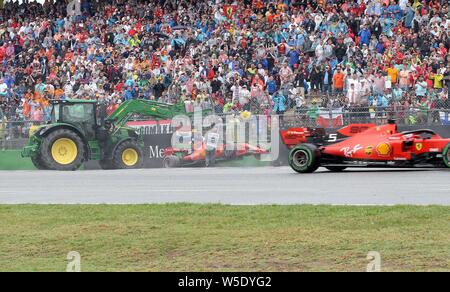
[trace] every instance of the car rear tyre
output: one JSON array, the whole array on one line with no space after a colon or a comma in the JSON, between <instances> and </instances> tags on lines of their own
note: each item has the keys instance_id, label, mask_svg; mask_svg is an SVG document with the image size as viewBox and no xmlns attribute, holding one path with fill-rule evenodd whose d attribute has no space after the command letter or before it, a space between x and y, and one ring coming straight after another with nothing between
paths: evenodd
<instances>
[{"instance_id":1,"label":"car rear tyre","mask_svg":"<svg viewBox=\"0 0 450 292\"><path fill-rule=\"evenodd\" d=\"M60 129L51 133L47 136L43 138L42 144L40 150L40 157L35 161L44 169L62 171L74 171L79 169L82 165L85 159L85 146L83 140L73 131L66 129Z\"/></svg>"},{"instance_id":2,"label":"car rear tyre","mask_svg":"<svg viewBox=\"0 0 450 292\"><path fill-rule=\"evenodd\" d=\"M173 156L168 156L164 158L163 163L163 167L166 168L177 168L179 167L181 163L179 157L175 156L171 155Z\"/></svg>"},{"instance_id":3,"label":"car rear tyre","mask_svg":"<svg viewBox=\"0 0 450 292\"><path fill-rule=\"evenodd\" d=\"M316 171L320 166L320 153L318 149L315 145L311 144L301 144L293 149L290 153L289 158L289 164L293 170L299 173L312 173Z\"/></svg>"},{"instance_id":4,"label":"car rear tyre","mask_svg":"<svg viewBox=\"0 0 450 292\"><path fill-rule=\"evenodd\" d=\"M444 163L446 166L446 167L450 168L450 144L448 144L445 148L443 152L443 157Z\"/></svg>"},{"instance_id":5,"label":"car rear tyre","mask_svg":"<svg viewBox=\"0 0 450 292\"><path fill-rule=\"evenodd\" d=\"M133 141L125 141L118 146L114 152L113 159L113 169L139 169L143 167L143 153L140 147Z\"/></svg>"}]
</instances>

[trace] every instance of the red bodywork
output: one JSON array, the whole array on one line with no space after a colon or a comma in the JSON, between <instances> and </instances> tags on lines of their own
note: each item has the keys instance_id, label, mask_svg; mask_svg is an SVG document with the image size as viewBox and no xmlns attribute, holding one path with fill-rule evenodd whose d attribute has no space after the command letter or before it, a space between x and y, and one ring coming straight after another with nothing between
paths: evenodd
<instances>
[{"instance_id":1,"label":"red bodywork","mask_svg":"<svg viewBox=\"0 0 450 292\"><path fill-rule=\"evenodd\" d=\"M227 153L232 153L231 157L236 158L253 155L257 156L270 153L268 151L252 145L244 143L236 144L236 150L232 150L228 151L224 145L219 145L217 148L215 157L218 159L227 158ZM172 148L167 148L164 153L165 156L173 156L181 153L181 159L185 162L189 162L204 161L206 156L206 145L203 143L201 147L193 151L189 154L187 150L184 150Z\"/></svg>"},{"instance_id":2,"label":"red bodywork","mask_svg":"<svg viewBox=\"0 0 450 292\"><path fill-rule=\"evenodd\" d=\"M407 133L398 133L396 124L389 124L391 125L377 126L373 127L342 142L323 147L321 150L323 154L356 160L385 161L409 161L423 154L432 153L443 153L444 148L450 143L450 139L444 139L437 134L425 131L419 131Z\"/></svg>"},{"instance_id":3,"label":"red bodywork","mask_svg":"<svg viewBox=\"0 0 450 292\"><path fill-rule=\"evenodd\" d=\"M401 162L399 161L411 162L418 161L423 162L427 159L441 155L446 147L450 143L450 139L444 139L439 135L430 130L420 130L416 131L399 133L396 124L390 124L381 126L377 126L372 124L353 124L339 130L337 134L327 135L317 138L316 143L314 140L314 130L305 128L296 128L281 132L283 142L291 149L299 144L306 143L314 144L320 149L321 161L325 164L333 164L350 161L385 162Z\"/></svg>"}]
</instances>

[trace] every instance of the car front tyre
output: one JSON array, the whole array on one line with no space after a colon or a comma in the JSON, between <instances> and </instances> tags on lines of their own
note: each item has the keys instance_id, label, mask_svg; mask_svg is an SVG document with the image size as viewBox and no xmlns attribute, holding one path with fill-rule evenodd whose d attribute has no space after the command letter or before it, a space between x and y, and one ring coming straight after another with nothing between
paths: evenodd
<instances>
[{"instance_id":1,"label":"car front tyre","mask_svg":"<svg viewBox=\"0 0 450 292\"><path fill-rule=\"evenodd\" d=\"M450 168L450 142L444 149L443 153L443 157L444 163L446 167Z\"/></svg>"}]
</instances>

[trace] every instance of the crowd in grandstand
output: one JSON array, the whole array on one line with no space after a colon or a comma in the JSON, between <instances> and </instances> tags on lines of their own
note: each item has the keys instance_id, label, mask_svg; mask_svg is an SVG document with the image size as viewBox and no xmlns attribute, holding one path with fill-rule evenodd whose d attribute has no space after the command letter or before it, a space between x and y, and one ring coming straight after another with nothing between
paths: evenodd
<instances>
[{"instance_id":1,"label":"crowd in grandstand","mask_svg":"<svg viewBox=\"0 0 450 292\"><path fill-rule=\"evenodd\" d=\"M450 43L450 6L447 0L434 0L241 0L231 1L211 0L142 0L82 1L80 9L75 6L68 9L68 2L47 0L43 5L33 2L6 2L0 14L0 102L3 113L10 120L46 121L50 116L49 101L53 99L97 99L108 104L110 113L124 101L141 98L170 103L184 102L188 111L197 106L213 108L216 113L237 113L245 111L260 114L283 114L289 111L306 111L320 107L366 112L443 109L449 109Z\"/></svg>"}]
</instances>

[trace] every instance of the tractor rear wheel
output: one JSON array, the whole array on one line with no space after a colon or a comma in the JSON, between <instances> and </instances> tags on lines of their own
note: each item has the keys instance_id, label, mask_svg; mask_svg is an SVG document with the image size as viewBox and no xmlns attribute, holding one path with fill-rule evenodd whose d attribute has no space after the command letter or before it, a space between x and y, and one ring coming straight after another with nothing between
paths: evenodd
<instances>
[{"instance_id":1,"label":"tractor rear wheel","mask_svg":"<svg viewBox=\"0 0 450 292\"><path fill-rule=\"evenodd\" d=\"M40 160L40 165L45 169L63 171L74 171L79 169L83 164L85 157L85 146L83 140L73 131L66 129L59 129L49 134L48 136L44 137L40 149L40 156L36 161Z\"/></svg>"},{"instance_id":2,"label":"tractor rear wheel","mask_svg":"<svg viewBox=\"0 0 450 292\"><path fill-rule=\"evenodd\" d=\"M444 149L443 153L443 157L444 163L446 166L446 167L450 168L450 144L448 144Z\"/></svg>"},{"instance_id":3,"label":"tractor rear wheel","mask_svg":"<svg viewBox=\"0 0 450 292\"><path fill-rule=\"evenodd\" d=\"M292 150L289 155L289 164L293 170L299 173L312 173L316 171L320 166L320 153L318 149L315 145L311 144L301 144Z\"/></svg>"},{"instance_id":4,"label":"tractor rear wheel","mask_svg":"<svg viewBox=\"0 0 450 292\"><path fill-rule=\"evenodd\" d=\"M179 157L172 155L170 156L166 156L163 161L163 167L166 168L176 168L180 167L181 164L180 159Z\"/></svg>"},{"instance_id":5,"label":"tractor rear wheel","mask_svg":"<svg viewBox=\"0 0 450 292\"><path fill-rule=\"evenodd\" d=\"M125 141L118 146L115 151L113 157L113 169L138 169L143 167L143 153L141 149L138 144L132 141Z\"/></svg>"}]
</instances>

